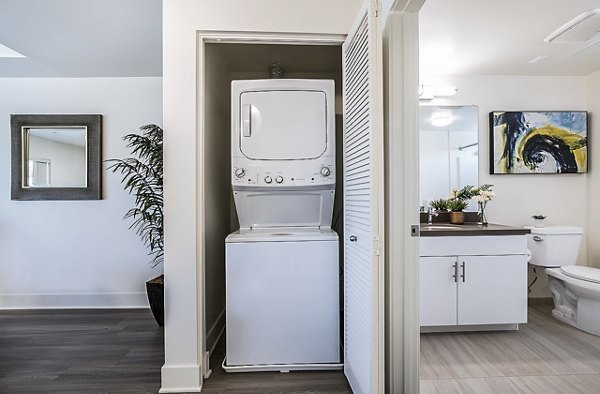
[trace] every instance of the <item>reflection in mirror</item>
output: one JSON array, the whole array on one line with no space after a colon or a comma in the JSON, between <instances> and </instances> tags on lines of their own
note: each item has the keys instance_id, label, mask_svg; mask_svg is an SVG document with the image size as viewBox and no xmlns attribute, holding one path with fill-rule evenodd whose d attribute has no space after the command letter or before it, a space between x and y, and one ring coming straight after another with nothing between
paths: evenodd
<instances>
[{"instance_id":1,"label":"reflection in mirror","mask_svg":"<svg viewBox=\"0 0 600 394\"><path fill-rule=\"evenodd\" d=\"M421 206L426 208L432 199L448 198L451 190L460 188L468 185L478 186L478 112L476 106L420 106L419 136L420 172L420 192ZM473 201L466 210L477 210L476 205Z\"/></svg>"},{"instance_id":2,"label":"reflection in mirror","mask_svg":"<svg viewBox=\"0 0 600 394\"><path fill-rule=\"evenodd\" d=\"M11 114L11 200L98 200L102 198L102 115L98 114Z\"/></svg>"},{"instance_id":3,"label":"reflection in mirror","mask_svg":"<svg viewBox=\"0 0 600 394\"><path fill-rule=\"evenodd\" d=\"M23 180L23 187L87 187L86 167L87 128L79 127L73 128L23 128L23 169L24 173Z\"/></svg>"}]
</instances>

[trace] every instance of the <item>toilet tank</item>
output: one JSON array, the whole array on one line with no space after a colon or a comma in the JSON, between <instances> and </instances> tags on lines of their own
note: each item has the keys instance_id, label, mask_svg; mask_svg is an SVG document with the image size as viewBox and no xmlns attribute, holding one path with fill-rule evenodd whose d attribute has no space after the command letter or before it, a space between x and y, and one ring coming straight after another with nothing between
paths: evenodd
<instances>
[{"instance_id":1,"label":"toilet tank","mask_svg":"<svg viewBox=\"0 0 600 394\"><path fill-rule=\"evenodd\" d=\"M547 267L558 267L568 265L575 265L577 258L583 230L577 227L554 226L548 227L527 227L532 231L528 236L528 247L532 254L530 264Z\"/></svg>"}]
</instances>

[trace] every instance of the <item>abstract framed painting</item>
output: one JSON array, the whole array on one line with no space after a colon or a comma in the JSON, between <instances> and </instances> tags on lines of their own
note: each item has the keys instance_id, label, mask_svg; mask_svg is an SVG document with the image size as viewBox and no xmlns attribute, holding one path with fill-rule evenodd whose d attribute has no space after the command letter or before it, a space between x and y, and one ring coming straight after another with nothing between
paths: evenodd
<instances>
[{"instance_id":1,"label":"abstract framed painting","mask_svg":"<svg viewBox=\"0 0 600 394\"><path fill-rule=\"evenodd\" d=\"M489 113L490 129L490 174L543 174L588 173L588 115L586 111L495 111Z\"/></svg>"}]
</instances>

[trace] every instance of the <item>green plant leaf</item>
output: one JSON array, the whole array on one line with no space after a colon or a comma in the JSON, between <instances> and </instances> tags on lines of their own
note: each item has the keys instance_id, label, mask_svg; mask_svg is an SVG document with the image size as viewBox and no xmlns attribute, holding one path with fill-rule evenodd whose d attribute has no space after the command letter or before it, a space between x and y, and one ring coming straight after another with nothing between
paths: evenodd
<instances>
[{"instance_id":1,"label":"green plant leaf","mask_svg":"<svg viewBox=\"0 0 600 394\"><path fill-rule=\"evenodd\" d=\"M110 164L107 169L115 173L119 173L123 175L121 182L125 190L135 197L135 207L128 210L122 219L132 220L130 226L140 237L144 245L149 246L149 255L152 256L151 265L153 267L163 262L164 248L163 205L163 129L156 125L151 124L140 127L141 134L127 134L123 138L134 157L106 160Z\"/></svg>"}]
</instances>

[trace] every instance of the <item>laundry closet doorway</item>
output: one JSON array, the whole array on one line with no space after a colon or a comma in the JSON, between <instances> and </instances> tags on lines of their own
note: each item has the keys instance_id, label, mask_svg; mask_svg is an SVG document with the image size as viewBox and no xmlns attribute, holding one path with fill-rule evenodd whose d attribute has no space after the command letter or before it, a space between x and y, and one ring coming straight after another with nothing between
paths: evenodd
<instances>
[{"instance_id":1,"label":"laundry closet doorway","mask_svg":"<svg viewBox=\"0 0 600 394\"><path fill-rule=\"evenodd\" d=\"M198 133L198 170L203 182L199 189L198 207L204 219L198 226L201 263L199 306L204 323L200 340L205 378L209 373L209 368L220 368L208 363L210 353L223 333L225 325L225 236L239 228L231 191L231 108L230 85L232 80L269 78L269 66L278 62L284 67L285 78L334 79L336 88L336 194L332 226L340 236L340 272L347 276L345 283L340 275L340 287L345 289L341 295L341 324L345 346L342 352L346 375L355 392L376 392L383 384L383 279L379 261L379 222L373 218L379 214L378 203L382 196L375 191L380 185L379 165L373 166L374 161L381 161L382 141L372 133L377 120L373 115L378 105L377 77L370 75L373 62L369 40L369 18L366 12L356 25L344 46L345 36L259 34L199 32L198 49Z\"/></svg>"}]
</instances>

